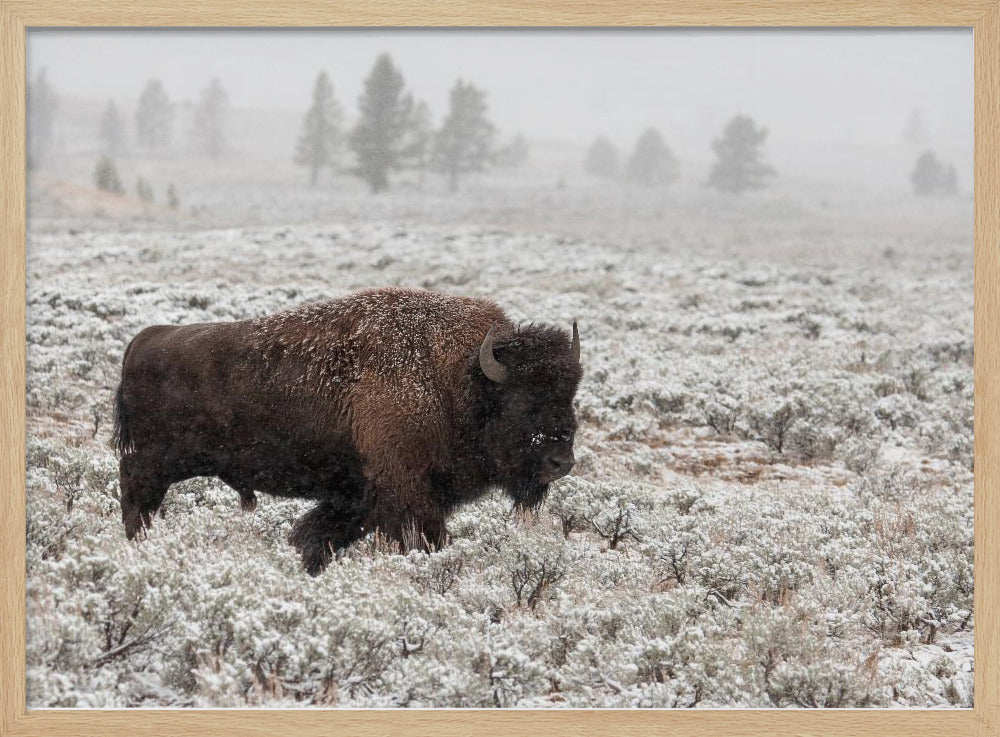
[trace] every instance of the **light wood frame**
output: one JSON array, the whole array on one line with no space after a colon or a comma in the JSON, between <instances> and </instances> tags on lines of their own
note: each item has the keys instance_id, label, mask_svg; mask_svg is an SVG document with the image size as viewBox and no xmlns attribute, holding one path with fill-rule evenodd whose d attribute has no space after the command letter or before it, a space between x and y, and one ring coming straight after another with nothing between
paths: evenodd
<instances>
[{"instance_id":1,"label":"light wood frame","mask_svg":"<svg viewBox=\"0 0 1000 737\"><path fill-rule=\"evenodd\" d=\"M292 733L298 735L399 735L518 734L555 735L668 733L677 737L715 735L920 735L1000 737L1000 395L1000 16L1000 0L650 0L546 0L499 3L494 0L387 0L375 4L365 0L172 0L111 3L106 0L0 0L0 589L0 735L205 735L225 732L248 737ZM378 26L921 26L961 26L974 28L975 85L975 707L967 710L791 710L622 711L618 710L536 711L405 710L383 711L310 710L26 710L25 689L25 32L27 27L216 26Z\"/></svg>"}]
</instances>

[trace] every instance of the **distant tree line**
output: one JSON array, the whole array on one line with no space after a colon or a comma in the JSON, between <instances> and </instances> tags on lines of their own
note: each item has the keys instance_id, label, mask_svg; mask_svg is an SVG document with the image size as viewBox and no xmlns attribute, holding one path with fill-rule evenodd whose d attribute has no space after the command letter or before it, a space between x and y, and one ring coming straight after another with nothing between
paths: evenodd
<instances>
[{"instance_id":1,"label":"distant tree line","mask_svg":"<svg viewBox=\"0 0 1000 737\"><path fill-rule=\"evenodd\" d=\"M374 194L389 189L393 176L404 171L415 172L422 187L427 172L440 173L452 192L468 174L496 167L519 168L529 157L528 141L520 133L502 145L497 140L497 129L489 118L486 92L459 78L450 91L447 113L435 128L428 105L408 91L402 74L388 54L380 54L365 80L355 123L348 128L327 71L319 71L295 146L294 162L306 169L310 184L316 185L322 172L354 174L364 180ZM765 188L777 172L764 161L763 148L769 132L747 115L735 115L711 144L715 159L706 184L722 192L734 194ZM659 131L649 127L639 135L627 159L607 137L597 136L586 154L584 170L594 176L649 187L667 187L680 180L680 162ZM192 110L189 137L192 152L216 160L229 151L229 96L219 79L212 78ZM931 134L920 110L913 110L908 117L901 138L908 146L922 148L908 177L914 193L919 196L950 195L958 191L957 169L925 146ZM136 146L152 154L169 149L174 139L175 106L161 81L154 78L146 82L136 105L133 120ZM50 155L59 101L43 67L27 85L27 168L34 169ZM95 184L109 192L124 192L114 161L126 151L126 123L115 101L109 99L98 122L101 154L94 171ZM152 188L141 176L135 192L144 202L153 202ZM180 202L172 183L164 200L176 208Z\"/></svg>"},{"instance_id":2,"label":"distant tree line","mask_svg":"<svg viewBox=\"0 0 1000 737\"><path fill-rule=\"evenodd\" d=\"M528 143L520 134L503 146L496 146L496 126L489 120L486 92L461 79L457 79L449 94L449 108L439 128L433 128L429 107L407 90L403 76L388 54L381 54L364 82L358 105L358 121L348 130L344 129L342 109L336 100L328 74L320 71L313 86L312 103L304 117L295 148L294 162L307 169L310 184L315 185L322 171L345 171L363 179L374 194L390 189L393 175L406 170L417 172L421 185L428 170L444 175L450 191L455 191L465 175L495 167L519 167L528 158ZM353 156L353 163L345 166L343 156L348 150Z\"/></svg>"},{"instance_id":3,"label":"distant tree line","mask_svg":"<svg viewBox=\"0 0 1000 737\"><path fill-rule=\"evenodd\" d=\"M95 166L93 177L94 183L97 188L108 193L119 195L125 195L125 189L116 165L110 156L103 154L99 158ZM140 175L136 179L135 194L144 205L150 205L154 203L155 197L152 187L146 179ZM173 210L177 210L180 203L175 186L171 182L166 189L165 200L168 207Z\"/></svg>"},{"instance_id":4,"label":"distant tree line","mask_svg":"<svg viewBox=\"0 0 1000 737\"><path fill-rule=\"evenodd\" d=\"M467 174L494 167L520 167L529 156L528 141L520 134L504 145L496 145L496 128L489 119L485 92L459 78L450 92L448 113L438 128L434 128L429 107L407 90L402 74L388 54L381 54L365 80L356 123L349 130L344 127L344 111L335 96L329 73L320 70L313 85L311 105L305 113L292 160L306 169L309 182L315 186L323 171L351 173L363 179L374 193L389 189L394 174L407 170L417 172L421 185L428 170L442 174L453 192ZM148 153L160 153L172 147L177 109L160 79L150 79L141 92L134 113L135 145ZM210 80L191 116L190 150L209 159L220 158L229 148L227 126L229 103L227 94L219 79ZM100 119L101 156L94 169L94 181L100 189L123 195L124 191L115 161L126 149L126 125L115 101L109 100ZM140 176L135 193L144 203L154 202L152 187ZM165 200L176 208L177 193L171 184ZM41 76L37 96L50 92ZM40 142L51 127L37 126ZM346 153L353 155L350 165L344 163Z\"/></svg>"},{"instance_id":5,"label":"distant tree line","mask_svg":"<svg viewBox=\"0 0 1000 737\"><path fill-rule=\"evenodd\" d=\"M706 184L722 192L734 194L765 188L776 173L775 169L763 161L763 148L768 132L749 116L737 115L728 122L720 135L710 145L716 157ZM591 144L584 161L584 171L597 177L649 186L668 186L679 179L679 163L657 130L650 128L641 134L630 157L624 161L618 148L607 137L599 136ZM941 161L933 151L925 150L918 157L909 178L914 194L922 196L949 195L958 192L957 174L954 165ZM921 145L930 136L920 111L913 111L908 118L902 137L908 145Z\"/></svg>"},{"instance_id":6,"label":"distant tree line","mask_svg":"<svg viewBox=\"0 0 1000 737\"><path fill-rule=\"evenodd\" d=\"M151 153L159 153L169 149L173 141L175 114L175 107L160 79L150 79L142 89L134 114L135 143L141 149ZM192 115L189 136L191 150L200 156L215 159L223 155L228 147L227 136L228 96L220 81L214 77L202 92ZM100 118L98 136L101 147L101 154L95 166L93 177L95 185L104 191L123 196L125 191L115 159L126 151L126 125L115 101L109 99ZM156 200L150 182L140 175L136 179L135 194L147 206ZM178 210L180 203L175 184L169 183L164 194L164 201L170 209Z\"/></svg>"},{"instance_id":7,"label":"distant tree line","mask_svg":"<svg viewBox=\"0 0 1000 737\"><path fill-rule=\"evenodd\" d=\"M607 179L623 181L649 187L667 187L680 178L680 166L678 160L658 130L650 127L640 135L629 158L624 161L617 147L604 136L599 136L590 146L584 162L585 172ZM709 175L708 185L718 190L735 194L765 187L768 178L775 175L775 169L762 162L762 149L768 130L759 127L749 116L737 115L727 124L720 137L713 141L712 148L717 159Z\"/></svg>"}]
</instances>

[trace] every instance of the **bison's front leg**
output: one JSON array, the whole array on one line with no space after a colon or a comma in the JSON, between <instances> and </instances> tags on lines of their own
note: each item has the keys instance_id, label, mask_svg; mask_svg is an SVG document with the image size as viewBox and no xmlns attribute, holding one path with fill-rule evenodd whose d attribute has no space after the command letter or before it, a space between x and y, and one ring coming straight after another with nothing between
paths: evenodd
<instances>
[{"instance_id":1,"label":"bison's front leg","mask_svg":"<svg viewBox=\"0 0 1000 737\"><path fill-rule=\"evenodd\" d=\"M361 525L361 516L354 509L329 501L323 501L297 521L288 540L301 555L304 568L313 577L322 572L332 560L335 552L345 547L364 535L364 531Z\"/></svg>"},{"instance_id":2,"label":"bison's front leg","mask_svg":"<svg viewBox=\"0 0 1000 737\"><path fill-rule=\"evenodd\" d=\"M448 537L444 516L435 512L424 512L415 514L406 510L400 513L389 515L376 513L370 517L366 526L380 532L393 542L399 545L402 551L414 550L435 551L446 545Z\"/></svg>"},{"instance_id":3,"label":"bison's front leg","mask_svg":"<svg viewBox=\"0 0 1000 737\"><path fill-rule=\"evenodd\" d=\"M444 517L435 515L421 520L413 520L412 525L408 531L411 541L405 549L418 549L430 552L440 549L448 544L448 534Z\"/></svg>"},{"instance_id":4,"label":"bison's front leg","mask_svg":"<svg viewBox=\"0 0 1000 737\"><path fill-rule=\"evenodd\" d=\"M447 543L446 512L437 501L438 495L430 478L411 466L390 466L389 471L380 473L370 471L366 474L373 479L367 486L363 507L368 511L363 524L366 529L379 532L404 551L415 550L433 551L442 547Z\"/></svg>"}]
</instances>

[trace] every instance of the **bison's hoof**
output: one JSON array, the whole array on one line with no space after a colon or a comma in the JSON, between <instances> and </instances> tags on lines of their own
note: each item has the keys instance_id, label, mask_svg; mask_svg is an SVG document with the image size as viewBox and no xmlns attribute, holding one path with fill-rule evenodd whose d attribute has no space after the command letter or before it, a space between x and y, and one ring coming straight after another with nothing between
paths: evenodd
<instances>
[{"instance_id":1,"label":"bison's hoof","mask_svg":"<svg viewBox=\"0 0 1000 737\"><path fill-rule=\"evenodd\" d=\"M241 510L248 513L254 511L258 505L258 498L254 493L248 494L250 495L241 496L240 501L240 506Z\"/></svg>"},{"instance_id":2,"label":"bison's hoof","mask_svg":"<svg viewBox=\"0 0 1000 737\"><path fill-rule=\"evenodd\" d=\"M328 540L308 536L302 528L298 528L293 531L289 541L300 554L304 569L309 575L314 577L322 573L334 557L332 548Z\"/></svg>"},{"instance_id":3,"label":"bison's hoof","mask_svg":"<svg viewBox=\"0 0 1000 737\"><path fill-rule=\"evenodd\" d=\"M139 537L146 537L146 531L151 524L151 520L150 515L136 512L123 515L123 519L126 537L129 541Z\"/></svg>"},{"instance_id":4,"label":"bison's hoof","mask_svg":"<svg viewBox=\"0 0 1000 737\"><path fill-rule=\"evenodd\" d=\"M310 576L315 577L322 573L331 561L333 557L328 545L326 546L315 546L302 550L301 555L304 568Z\"/></svg>"}]
</instances>

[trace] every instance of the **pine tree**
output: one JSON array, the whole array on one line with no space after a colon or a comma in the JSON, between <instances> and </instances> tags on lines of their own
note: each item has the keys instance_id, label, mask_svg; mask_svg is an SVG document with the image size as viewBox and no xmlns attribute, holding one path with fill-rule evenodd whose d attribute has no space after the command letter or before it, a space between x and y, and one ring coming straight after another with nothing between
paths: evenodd
<instances>
[{"instance_id":1,"label":"pine tree","mask_svg":"<svg viewBox=\"0 0 1000 737\"><path fill-rule=\"evenodd\" d=\"M957 173L953 164L949 164L942 181L942 193L947 194L955 194L958 190Z\"/></svg>"},{"instance_id":2,"label":"pine tree","mask_svg":"<svg viewBox=\"0 0 1000 737\"><path fill-rule=\"evenodd\" d=\"M46 158L52 143L54 122L58 106L58 99L54 91L47 81L46 68L41 68L34 81L28 83L26 91L27 152L29 168L33 168Z\"/></svg>"},{"instance_id":3,"label":"pine tree","mask_svg":"<svg viewBox=\"0 0 1000 737\"><path fill-rule=\"evenodd\" d=\"M172 210L177 210L180 204L178 195L177 194L175 186L171 183L168 187L167 192L167 201L168 207Z\"/></svg>"},{"instance_id":4,"label":"pine tree","mask_svg":"<svg viewBox=\"0 0 1000 737\"><path fill-rule=\"evenodd\" d=\"M958 188L957 175L954 165L945 165L933 152L928 150L919 156L910 177L914 193L921 196L932 195L945 195L957 193Z\"/></svg>"},{"instance_id":5,"label":"pine tree","mask_svg":"<svg viewBox=\"0 0 1000 737\"><path fill-rule=\"evenodd\" d=\"M718 159L710 174L709 185L719 190L736 194L749 190L765 188L767 178L775 175L775 170L761 161L761 148L767 136L767 129L758 128L750 116L737 115L729 121L724 130L722 137L715 140L711 146Z\"/></svg>"},{"instance_id":6,"label":"pine tree","mask_svg":"<svg viewBox=\"0 0 1000 737\"><path fill-rule=\"evenodd\" d=\"M378 57L371 72L364 82L364 91L359 101L360 119L350 136L350 146L356 155L358 164L356 173L368 183L372 192L377 193L389 188L389 172L401 168L406 159L405 140L413 108L413 98L403 94L404 82L401 73L397 70L388 54L383 54Z\"/></svg>"},{"instance_id":7,"label":"pine tree","mask_svg":"<svg viewBox=\"0 0 1000 737\"><path fill-rule=\"evenodd\" d=\"M173 117L173 107L160 81L152 78L146 85L140 97L135 116L137 140L140 146L151 149L163 149L169 145L171 137Z\"/></svg>"},{"instance_id":8,"label":"pine tree","mask_svg":"<svg viewBox=\"0 0 1000 737\"><path fill-rule=\"evenodd\" d=\"M485 169L491 160L491 144L495 129L493 125L486 117L485 93L459 79L451 90L449 113L434 140L433 162L435 169L447 173L450 192L457 189L459 178L462 174Z\"/></svg>"},{"instance_id":9,"label":"pine tree","mask_svg":"<svg viewBox=\"0 0 1000 737\"><path fill-rule=\"evenodd\" d=\"M494 162L497 166L516 169L521 167L528 159L530 150L527 140L523 134L518 133L509 143L497 151L494 158Z\"/></svg>"},{"instance_id":10,"label":"pine tree","mask_svg":"<svg viewBox=\"0 0 1000 737\"><path fill-rule=\"evenodd\" d=\"M294 162L307 167L310 174L310 184L315 185L321 168L334 166L341 143L341 133L340 129L342 112L334 97L333 89L326 71L322 71L317 75L312 94L312 105L303 119L302 130L297 142Z\"/></svg>"},{"instance_id":11,"label":"pine tree","mask_svg":"<svg viewBox=\"0 0 1000 737\"><path fill-rule=\"evenodd\" d=\"M213 159L217 158L224 152L226 145L225 125L228 108L228 96L218 79L213 77L208 87L202 92L201 100L193 116L191 136L194 150Z\"/></svg>"},{"instance_id":12,"label":"pine tree","mask_svg":"<svg viewBox=\"0 0 1000 737\"><path fill-rule=\"evenodd\" d=\"M664 141L661 134L657 130L649 128L639 137L632 155L626 165L625 176L628 181L648 186L659 186L670 185L679 178L679 163Z\"/></svg>"},{"instance_id":13,"label":"pine tree","mask_svg":"<svg viewBox=\"0 0 1000 737\"><path fill-rule=\"evenodd\" d=\"M101 156L95 167L94 180L97 187L101 190L118 194L123 194L124 190L117 170L112 160L107 156Z\"/></svg>"},{"instance_id":14,"label":"pine tree","mask_svg":"<svg viewBox=\"0 0 1000 737\"><path fill-rule=\"evenodd\" d=\"M139 176L137 179L136 188L136 194L141 201L147 204L151 204L154 199L153 191L147 181L143 177Z\"/></svg>"},{"instance_id":15,"label":"pine tree","mask_svg":"<svg viewBox=\"0 0 1000 737\"><path fill-rule=\"evenodd\" d=\"M584 163L584 168L587 173L609 179L617 179L621 174L622 167L620 154L618 148L605 137L599 136L591 145Z\"/></svg>"},{"instance_id":16,"label":"pine tree","mask_svg":"<svg viewBox=\"0 0 1000 737\"><path fill-rule=\"evenodd\" d=\"M124 141L124 127L116 105L113 100L109 100L102 115L100 123L100 136L103 148L106 153L112 156L116 155L122 150Z\"/></svg>"},{"instance_id":17,"label":"pine tree","mask_svg":"<svg viewBox=\"0 0 1000 737\"><path fill-rule=\"evenodd\" d=\"M432 128L430 112L426 102L420 101L414 105L404 140L403 148L404 166L418 172L420 185L423 186L425 175L431 161L432 145L434 134Z\"/></svg>"},{"instance_id":18,"label":"pine tree","mask_svg":"<svg viewBox=\"0 0 1000 737\"><path fill-rule=\"evenodd\" d=\"M928 139L927 125L922 112L920 109L914 108L909 113L902 135L904 142L911 146L917 147L925 145Z\"/></svg>"}]
</instances>

